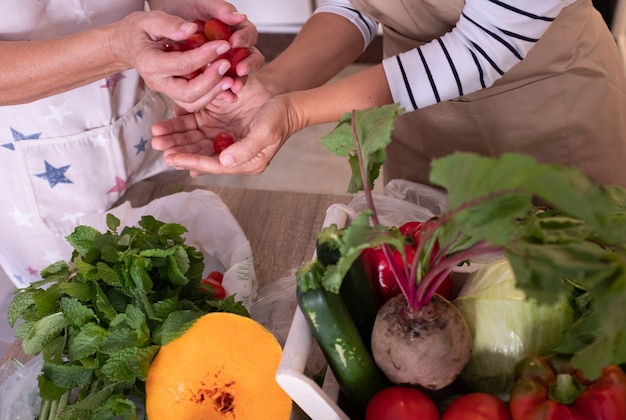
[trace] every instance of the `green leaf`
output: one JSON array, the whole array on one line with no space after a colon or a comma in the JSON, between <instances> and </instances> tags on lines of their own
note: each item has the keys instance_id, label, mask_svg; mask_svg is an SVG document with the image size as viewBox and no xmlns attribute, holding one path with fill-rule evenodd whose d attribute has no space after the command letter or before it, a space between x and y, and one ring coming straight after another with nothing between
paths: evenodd
<instances>
[{"instance_id":1,"label":"green leaf","mask_svg":"<svg viewBox=\"0 0 626 420\"><path fill-rule=\"evenodd\" d=\"M42 369L42 373L47 378L56 386L66 390L89 384L92 378L93 371L80 366L60 364L46 363L44 362Z\"/></svg>"},{"instance_id":2,"label":"green leaf","mask_svg":"<svg viewBox=\"0 0 626 420\"><path fill-rule=\"evenodd\" d=\"M391 134L396 117L403 112L397 103L384 106L355 111L355 120L356 130L371 188L374 184L375 179L379 176L380 169L386 159L385 148L391 140ZM355 193L364 189L356 152L356 146L353 134L351 113L347 113L340 119L336 128L321 140L326 149L339 156L348 157L352 171L352 175L348 189L348 193Z\"/></svg>"},{"instance_id":3,"label":"green leaf","mask_svg":"<svg viewBox=\"0 0 626 420\"><path fill-rule=\"evenodd\" d=\"M83 359L93 355L100 350L108 335L108 331L95 323L86 323L81 329L77 335L70 340L69 347L68 356L71 362L72 361Z\"/></svg>"},{"instance_id":4,"label":"green leaf","mask_svg":"<svg viewBox=\"0 0 626 420\"><path fill-rule=\"evenodd\" d=\"M34 323L28 332L28 335L23 338L22 345L23 349L26 354L39 354L47 343L60 334L68 325L68 323L61 311L47 316Z\"/></svg>"},{"instance_id":5,"label":"green leaf","mask_svg":"<svg viewBox=\"0 0 626 420\"><path fill-rule=\"evenodd\" d=\"M113 232L116 232L118 227L120 226L120 219L118 218L114 215L110 213L109 212L106 216L106 224L108 229Z\"/></svg>"},{"instance_id":6,"label":"green leaf","mask_svg":"<svg viewBox=\"0 0 626 420\"><path fill-rule=\"evenodd\" d=\"M89 321L96 319L96 316L92 309L83 304L75 298L63 297L60 300L60 308L65 316L65 318L69 320L70 324L76 327L81 327Z\"/></svg>"},{"instance_id":7,"label":"green leaf","mask_svg":"<svg viewBox=\"0 0 626 420\"><path fill-rule=\"evenodd\" d=\"M25 290L19 290L16 294L11 301L9 307L7 319L10 326L14 327L15 323L19 320L27 309L35 304L33 297L34 292Z\"/></svg>"},{"instance_id":8,"label":"green leaf","mask_svg":"<svg viewBox=\"0 0 626 420\"><path fill-rule=\"evenodd\" d=\"M131 382L136 379L136 375L130 367L129 364L129 360L137 354L138 349L134 347L126 347L109 354L109 356L100 370L100 374L108 381L113 382Z\"/></svg>"},{"instance_id":9,"label":"green leaf","mask_svg":"<svg viewBox=\"0 0 626 420\"><path fill-rule=\"evenodd\" d=\"M164 321L160 328L156 333L155 340L157 344L163 346L184 334L185 331L194 324L197 319L203 315L203 313L195 311L185 310L171 313Z\"/></svg>"},{"instance_id":10,"label":"green leaf","mask_svg":"<svg viewBox=\"0 0 626 420\"><path fill-rule=\"evenodd\" d=\"M101 234L95 229L96 228L81 225L76 227L74 231L69 235L66 238L68 242L79 254L84 256L87 255L92 248L97 236Z\"/></svg>"},{"instance_id":11,"label":"green leaf","mask_svg":"<svg viewBox=\"0 0 626 420\"><path fill-rule=\"evenodd\" d=\"M96 267L97 271L100 278L105 283L110 286L117 287L121 287L122 283L118 274L116 270L107 264L102 262L97 262Z\"/></svg>"},{"instance_id":12,"label":"green leaf","mask_svg":"<svg viewBox=\"0 0 626 420\"><path fill-rule=\"evenodd\" d=\"M151 364L154 358L159 351L160 347L155 345L138 349L137 353L128 359L128 366L137 378L138 380L146 382L148 373Z\"/></svg>"}]
</instances>

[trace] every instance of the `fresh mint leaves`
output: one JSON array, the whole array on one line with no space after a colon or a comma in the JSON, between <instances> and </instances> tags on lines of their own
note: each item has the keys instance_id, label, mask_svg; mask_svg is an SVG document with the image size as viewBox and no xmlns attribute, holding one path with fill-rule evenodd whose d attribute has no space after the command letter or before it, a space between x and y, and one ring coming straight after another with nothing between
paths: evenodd
<instances>
[{"instance_id":1,"label":"fresh mint leaves","mask_svg":"<svg viewBox=\"0 0 626 420\"><path fill-rule=\"evenodd\" d=\"M201 316L208 312L223 311L249 316L246 308L232 296L222 300L212 300L206 291L200 291L200 282L204 267L204 255L195 248L184 243L186 228L178 224L161 222L150 216L143 216L136 227L125 227L119 232L120 220L111 214L107 214L107 232L102 233L91 227L79 226L66 238L74 249L71 260L54 263L41 272L43 279L17 291L8 311L8 319L11 326L22 320L15 334L21 339L24 352L28 354L42 354L44 363L39 381L39 392L44 402L44 410L49 411L50 402L67 401L68 393L73 390L78 397L65 407L60 419L109 419L120 416L127 419L136 418L136 405L128 396L143 398L143 387L150 364L160 347L180 336Z\"/></svg>"}]
</instances>

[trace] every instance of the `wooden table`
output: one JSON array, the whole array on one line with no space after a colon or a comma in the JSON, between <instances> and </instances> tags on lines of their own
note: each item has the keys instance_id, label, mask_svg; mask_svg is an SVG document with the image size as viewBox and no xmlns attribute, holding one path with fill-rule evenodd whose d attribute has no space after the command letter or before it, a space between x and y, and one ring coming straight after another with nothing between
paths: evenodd
<instances>
[{"instance_id":1,"label":"wooden table","mask_svg":"<svg viewBox=\"0 0 626 420\"><path fill-rule=\"evenodd\" d=\"M280 279L313 256L316 233L320 230L327 208L334 203L348 203L350 196L256 190L190 185L186 180L176 176L145 181L130 188L120 201L129 200L133 206L141 206L156 198L182 191L190 191L200 187L217 193L233 214L250 242L259 288L274 280ZM1 365L11 358L26 362L30 358L22 353L20 342L16 340L0 361Z\"/></svg>"}]
</instances>

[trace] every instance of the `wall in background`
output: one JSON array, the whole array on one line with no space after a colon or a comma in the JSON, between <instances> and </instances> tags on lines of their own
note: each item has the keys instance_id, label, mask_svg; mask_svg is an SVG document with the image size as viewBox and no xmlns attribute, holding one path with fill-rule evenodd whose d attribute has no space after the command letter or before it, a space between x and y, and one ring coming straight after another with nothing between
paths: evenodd
<instances>
[{"instance_id":1,"label":"wall in background","mask_svg":"<svg viewBox=\"0 0 626 420\"><path fill-rule=\"evenodd\" d=\"M230 0L231 3L236 6L238 10L246 14L251 22L255 24L260 32L269 33L297 33L302 25L313 12L314 2L309 0Z\"/></svg>"}]
</instances>

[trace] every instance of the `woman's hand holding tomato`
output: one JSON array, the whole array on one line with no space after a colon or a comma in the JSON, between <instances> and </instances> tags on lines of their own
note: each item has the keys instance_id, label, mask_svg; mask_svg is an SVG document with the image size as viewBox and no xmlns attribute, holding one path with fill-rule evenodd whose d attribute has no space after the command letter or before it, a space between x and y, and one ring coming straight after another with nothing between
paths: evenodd
<instances>
[{"instance_id":1,"label":"woman's hand holding tomato","mask_svg":"<svg viewBox=\"0 0 626 420\"><path fill-rule=\"evenodd\" d=\"M244 85L245 76L260 69L264 62L264 57L254 46L258 38L256 27L230 3L219 1L188 0L176 2L164 2L161 10L132 13L112 26L111 49L127 68L135 67L151 89L164 93L189 113L202 108L217 97L233 102ZM232 33L228 40L216 40L212 42L205 42L199 38L197 22L210 16L220 19ZM168 44L179 43L172 53L165 51ZM237 69L238 75L226 75L234 65ZM242 58L240 48L250 55ZM231 60L224 55L237 55Z\"/></svg>"},{"instance_id":2,"label":"woman's hand holding tomato","mask_svg":"<svg viewBox=\"0 0 626 420\"><path fill-rule=\"evenodd\" d=\"M283 100L272 99L274 95L268 89L268 84L259 73L248 76L245 86L238 95L238 101L234 103L218 100L213 101L202 110L190 114L181 109L174 110L177 117L154 124L152 130L153 136L152 145L155 149L164 151L166 163L179 169L189 170L192 177L208 173L215 174L234 174L238 173L257 174L263 171L280 147L293 132L294 125L289 117L290 113ZM237 141L218 157L213 148L213 139L219 132L228 131Z\"/></svg>"}]
</instances>

